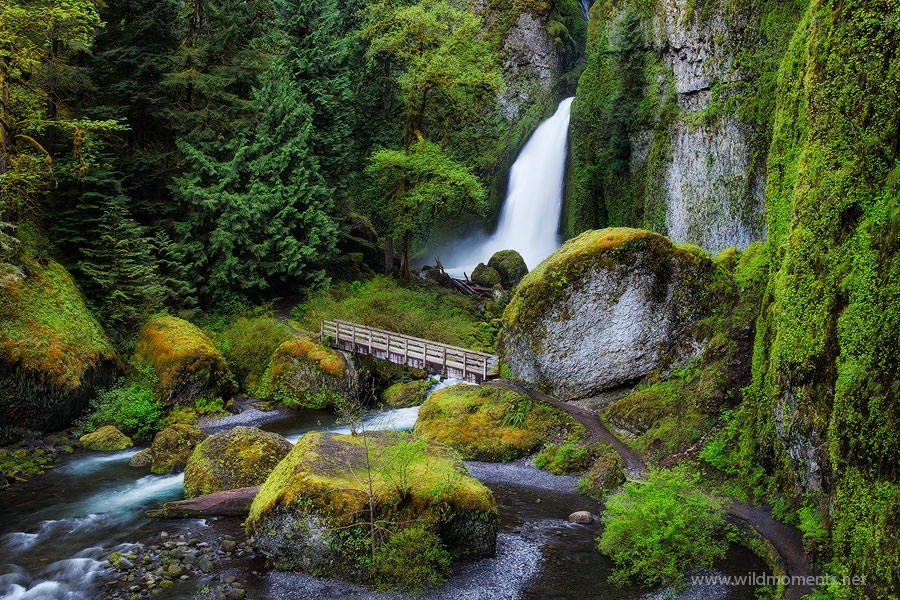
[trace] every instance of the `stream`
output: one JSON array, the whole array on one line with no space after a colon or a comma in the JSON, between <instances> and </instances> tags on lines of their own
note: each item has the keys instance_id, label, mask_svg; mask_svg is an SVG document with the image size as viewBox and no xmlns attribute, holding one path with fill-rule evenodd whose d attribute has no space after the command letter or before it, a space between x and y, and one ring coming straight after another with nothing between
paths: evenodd
<instances>
[{"instance_id":1,"label":"stream","mask_svg":"<svg viewBox=\"0 0 900 600\"><path fill-rule=\"evenodd\" d=\"M127 465L139 447L127 451L104 454L81 451L60 458L53 469L0 495L0 600L38 599L71 600L104 598L107 587L119 574L105 560L114 551L125 552L154 542L164 535L213 541L226 534L242 540L239 518L170 520L152 519L143 514L163 502L181 499L183 475L153 476ZM575 479L539 471L524 460L508 464L469 463L470 471L494 492L502 518L497 558L457 566L453 578L429 598L585 599L631 600L644 596L648 590L617 587L607 581L612 564L594 548L600 524L577 525L566 522L566 516L577 510L600 511L600 504L575 493ZM227 564L230 572L246 583L249 598L345 598L348 592L370 596L365 589L293 573L263 572L263 559L257 554ZM334 415L325 411L292 411L285 419L280 412L275 420L259 426L286 436L292 443L311 429L341 432ZM747 550L734 545L727 558L714 567L719 573L731 575L768 571L759 559ZM371 412L366 423L372 429L410 429L415 422L418 408ZM754 600L754 587L689 589L681 595L709 600L725 599ZM186 578L152 596L161 599L190 599L206 582L200 578ZM207 581L220 574L205 575Z\"/></svg>"}]
</instances>

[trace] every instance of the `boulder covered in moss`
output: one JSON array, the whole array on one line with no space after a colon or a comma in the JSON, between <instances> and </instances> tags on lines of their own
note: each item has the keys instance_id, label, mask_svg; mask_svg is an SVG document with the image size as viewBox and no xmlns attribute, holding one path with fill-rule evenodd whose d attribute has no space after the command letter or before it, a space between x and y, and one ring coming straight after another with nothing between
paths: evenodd
<instances>
[{"instance_id":1,"label":"boulder covered in moss","mask_svg":"<svg viewBox=\"0 0 900 600\"><path fill-rule=\"evenodd\" d=\"M502 250L493 254L488 263L488 267L493 269L499 274L500 282L504 289L510 290L518 285L528 272L527 266L521 255L516 250Z\"/></svg>"},{"instance_id":2,"label":"boulder covered in moss","mask_svg":"<svg viewBox=\"0 0 900 600\"><path fill-rule=\"evenodd\" d=\"M228 397L234 392L234 380L225 359L208 336L193 324L173 316L161 316L150 320L140 330L138 343L135 349L134 359L137 364L150 366L157 377L157 396L165 406L193 404L196 399Z\"/></svg>"},{"instance_id":3,"label":"boulder covered in moss","mask_svg":"<svg viewBox=\"0 0 900 600\"><path fill-rule=\"evenodd\" d=\"M471 277L471 281L476 284L485 287L492 288L497 285L502 285L500 274L492 267L488 267L483 263L479 263L472 272Z\"/></svg>"},{"instance_id":4,"label":"boulder covered in moss","mask_svg":"<svg viewBox=\"0 0 900 600\"><path fill-rule=\"evenodd\" d=\"M110 425L102 427L91 433L82 436L79 440L83 447L90 450L101 451L121 451L133 446L132 440L115 427Z\"/></svg>"},{"instance_id":5,"label":"boulder covered in moss","mask_svg":"<svg viewBox=\"0 0 900 600\"><path fill-rule=\"evenodd\" d=\"M582 433L584 428L563 412L528 396L499 385L480 385L458 384L434 392L420 408L414 430L416 434L451 447L467 460L495 461L507 461L525 456L537 450L555 430L569 429L574 433Z\"/></svg>"},{"instance_id":6,"label":"boulder covered in moss","mask_svg":"<svg viewBox=\"0 0 900 600\"><path fill-rule=\"evenodd\" d=\"M136 468L148 468L152 465L153 457L149 447L134 454L129 462L129 466Z\"/></svg>"},{"instance_id":7,"label":"boulder covered in moss","mask_svg":"<svg viewBox=\"0 0 900 600\"><path fill-rule=\"evenodd\" d=\"M324 346L309 338L302 337L286 341L276 349L256 391L256 395L261 399L279 401L288 407L302 409L323 409L334 405L336 394L354 398L359 397L362 389L362 374L347 354Z\"/></svg>"},{"instance_id":8,"label":"boulder covered in moss","mask_svg":"<svg viewBox=\"0 0 900 600\"><path fill-rule=\"evenodd\" d=\"M734 287L731 275L698 247L674 245L668 238L649 231L621 228L588 231L569 241L523 279L505 310L499 344L501 355L517 378L552 395L565 399L582 399L638 379L655 369L692 325L733 303ZM699 355L702 344L691 351Z\"/></svg>"},{"instance_id":9,"label":"boulder covered in moss","mask_svg":"<svg viewBox=\"0 0 900 600\"><path fill-rule=\"evenodd\" d=\"M433 385L430 379L425 379L406 382L399 382L392 385L386 389L382 395L382 400L385 405L392 408L402 408L418 406L422 404L426 399L429 391Z\"/></svg>"},{"instance_id":10,"label":"boulder covered in moss","mask_svg":"<svg viewBox=\"0 0 900 600\"><path fill-rule=\"evenodd\" d=\"M25 430L46 431L65 427L82 413L97 390L111 385L119 369L114 346L90 310L70 274L60 264L50 261L45 264L31 263L25 270L26 276L20 280L7 282L0 292L0 390L0 443L11 441Z\"/></svg>"},{"instance_id":11,"label":"boulder covered in moss","mask_svg":"<svg viewBox=\"0 0 900 600\"><path fill-rule=\"evenodd\" d=\"M240 426L205 439L197 445L187 462L184 483L185 495L189 498L220 491L260 485L283 458L290 452L292 445L282 436L253 427Z\"/></svg>"},{"instance_id":12,"label":"boulder covered in moss","mask_svg":"<svg viewBox=\"0 0 900 600\"><path fill-rule=\"evenodd\" d=\"M498 515L493 495L485 486L470 476L464 464L444 447L416 440L409 434L381 432L358 436L311 432L302 437L291 452L275 469L262 486L251 507L246 527L270 563L276 568L330 574L358 580L366 575L370 526L369 507L375 506L375 520L384 527L382 534L396 533L406 524L419 524L439 538L441 544L455 556L474 558L490 556L495 553ZM370 496L368 483L371 476L374 496Z\"/></svg>"},{"instance_id":13,"label":"boulder covered in moss","mask_svg":"<svg viewBox=\"0 0 900 600\"><path fill-rule=\"evenodd\" d=\"M625 482L625 465L619 454L610 446L602 444L599 454L584 477L579 482L579 492L588 496L599 499Z\"/></svg>"},{"instance_id":14,"label":"boulder covered in moss","mask_svg":"<svg viewBox=\"0 0 900 600\"><path fill-rule=\"evenodd\" d=\"M160 475L182 470L186 465L196 446L209 436L205 432L189 424L178 423L167 427L155 435L150 448L152 459L151 473Z\"/></svg>"}]
</instances>

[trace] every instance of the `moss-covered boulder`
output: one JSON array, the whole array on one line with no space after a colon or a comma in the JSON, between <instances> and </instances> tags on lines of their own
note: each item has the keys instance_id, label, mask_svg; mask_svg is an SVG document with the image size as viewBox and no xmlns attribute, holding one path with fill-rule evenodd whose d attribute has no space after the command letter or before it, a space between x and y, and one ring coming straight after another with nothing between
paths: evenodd
<instances>
[{"instance_id":1,"label":"moss-covered boulder","mask_svg":"<svg viewBox=\"0 0 900 600\"><path fill-rule=\"evenodd\" d=\"M261 399L279 401L292 408L319 409L333 406L336 395L358 397L362 389L361 373L351 359L343 353L324 346L308 338L297 338L285 342L276 349L256 391L256 395Z\"/></svg>"},{"instance_id":2,"label":"moss-covered boulder","mask_svg":"<svg viewBox=\"0 0 900 600\"><path fill-rule=\"evenodd\" d=\"M161 316L150 320L140 330L138 343L135 349L134 359L137 364L150 366L158 379L157 395L165 406L191 404L197 399L227 397L234 392L233 377L224 358L209 337L193 324L173 316Z\"/></svg>"},{"instance_id":3,"label":"moss-covered boulder","mask_svg":"<svg viewBox=\"0 0 900 600\"><path fill-rule=\"evenodd\" d=\"M103 427L93 432L82 436L79 440L83 447L90 450L101 451L120 451L133 446L132 440L112 425Z\"/></svg>"},{"instance_id":4,"label":"moss-covered boulder","mask_svg":"<svg viewBox=\"0 0 900 600\"><path fill-rule=\"evenodd\" d=\"M399 382L392 385L385 390L382 396L382 400L385 405L392 408L402 408L418 406L424 403L432 386L431 379L425 379L408 382Z\"/></svg>"},{"instance_id":5,"label":"moss-covered boulder","mask_svg":"<svg viewBox=\"0 0 900 600\"><path fill-rule=\"evenodd\" d=\"M185 467L196 446L209 436L205 432L189 424L175 424L164 429L155 435L150 448L152 459L151 471L155 474L161 475L179 471Z\"/></svg>"},{"instance_id":6,"label":"moss-covered boulder","mask_svg":"<svg viewBox=\"0 0 900 600\"><path fill-rule=\"evenodd\" d=\"M117 367L116 354L112 343L88 308L81 293L69 273L60 264L50 261L45 264L31 263L24 270L26 275L22 280L8 282L0 291L0 390L0 443L13 439L23 430L49 430L65 427L84 410L97 389L110 385L115 378Z\"/></svg>"},{"instance_id":7,"label":"moss-covered boulder","mask_svg":"<svg viewBox=\"0 0 900 600\"><path fill-rule=\"evenodd\" d=\"M579 492L594 498L600 498L620 485L625 482L625 465L620 456L609 445L603 445L597 457L586 474L579 482Z\"/></svg>"},{"instance_id":8,"label":"moss-covered boulder","mask_svg":"<svg viewBox=\"0 0 900 600\"><path fill-rule=\"evenodd\" d=\"M520 254L514 250L502 250L493 254L488 263L488 267L493 269L499 274L500 282L504 289L514 289L529 271L524 260Z\"/></svg>"},{"instance_id":9,"label":"moss-covered boulder","mask_svg":"<svg viewBox=\"0 0 900 600\"><path fill-rule=\"evenodd\" d=\"M730 273L696 246L678 246L659 234L643 230L617 228L586 232L568 242L523 279L505 310L499 344L501 355L518 379L565 400L584 398L641 378L656 368L692 325L734 301L734 285ZM699 353L703 346L690 350Z\"/></svg>"},{"instance_id":10,"label":"moss-covered boulder","mask_svg":"<svg viewBox=\"0 0 900 600\"><path fill-rule=\"evenodd\" d=\"M583 428L563 412L528 396L498 385L480 385L458 384L434 392L420 408L414 431L419 435L451 447L466 459L489 461L509 461L535 452L556 430L569 430L577 435L584 432Z\"/></svg>"},{"instance_id":11,"label":"moss-covered boulder","mask_svg":"<svg viewBox=\"0 0 900 600\"><path fill-rule=\"evenodd\" d=\"M188 460L185 470L184 488L186 497L190 498L219 491L260 485L272 471L277 464L291 451L292 446L283 436L253 427L240 426L208 438L198 444Z\"/></svg>"},{"instance_id":12,"label":"moss-covered boulder","mask_svg":"<svg viewBox=\"0 0 900 600\"><path fill-rule=\"evenodd\" d=\"M441 543L456 556L476 558L492 555L495 551L498 515L493 495L487 488L468 474L464 464L443 447L418 441L408 434L381 432L363 437L311 432L302 437L291 452L273 471L254 500L246 526L261 550L275 568L341 575L352 579L364 576L369 549L369 506L375 506L375 519L394 534L404 526L420 525L440 538ZM370 474L374 498L367 492Z\"/></svg>"},{"instance_id":13,"label":"moss-covered boulder","mask_svg":"<svg viewBox=\"0 0 900 600\"><path fill-rule=\"evenodd\" d=\"M494 267L489 267L483 263L479 263L472 272L471 277L471 281L476 284L485 287L492 288L497 285L502 285L500 275Z\"/></svg>"},{"instance_id":14,"label":"moss-covered boulder","mask_svg":"<svg viewBox=\"0 0 900 600\"><path fill-rule=\"evenodd\" d=\"M153 459L153 457L149 447L136 453L131 459L129 463L129 466L142 469L151 467Z\"/></svg>"}]
</instances>

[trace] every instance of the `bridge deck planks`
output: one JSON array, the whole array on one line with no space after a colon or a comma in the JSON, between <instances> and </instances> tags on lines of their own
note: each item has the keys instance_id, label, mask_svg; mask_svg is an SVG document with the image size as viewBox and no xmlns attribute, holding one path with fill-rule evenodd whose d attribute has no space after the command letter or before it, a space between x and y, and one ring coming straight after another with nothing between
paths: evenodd
<instances>
[{"instance_id":1,"label":"bridge deck planks","mask_svg":"<svg viewBox=\"0 0 900 600\"><path fill-rule=\"evenodd\" d=\"M474 383L479 383L498 375L498 358L494 355L465 349L398 333L338 320L322 320L321 335L323 342L329 342L338 349L356 353L369 355L395 363L425 370L431 373L454 377Z\"/></svg>"}]
</instances>

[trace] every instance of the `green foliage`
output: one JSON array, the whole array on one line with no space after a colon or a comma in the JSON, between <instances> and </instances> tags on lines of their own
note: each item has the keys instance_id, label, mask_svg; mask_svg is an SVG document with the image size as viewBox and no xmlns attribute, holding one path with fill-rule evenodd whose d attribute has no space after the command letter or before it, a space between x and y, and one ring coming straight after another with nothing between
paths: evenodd
<instances>
[{"instance_id":1,"label":"green foliage","mask_svg":"<svg viewBox=\"0 0 900 600\"><path fill-rule=\"evenodd\" d=\"M269 360L275 350L285 341L291 338L292 334L285 325L268 314L256 316L239 317L214 338L233 372L242 380L246 389L253 389L265 370Z\"/></svg>"},{"instance_id":2,"label":"green foliage","mask_svg":"<svg viewBox=\"0 0 900 600\"><path fill-rule=\"evenodd\" d=\"M560 445L552 444L545 447L534 459L534 464L539 468L544 469L558 475L577 473L587 470L596 458L596 453L590 446L578 445L568 441Z\"/></svg>"},{"instance_id":3,"label":"green foliage","mask_svg":"<svg viewBox=\"0 0 900 600\"><path fill-rule=\"evenodd\" d=\"M309 332L319 332L322 319L338 319L463 347L468 346L470 333L475 325L476 308L471 299L426 282L410 281L400 284L390 277L379 276L367 281L350 284L341 284L312 295L305 304L305 309L300 324Z\"/></svg>"},{"instance_id":4,"label":"green foliage","mask_svg":"<svg viewBox=\"0 0 900 600\"><path fill-rule=\"evenodd\" d=\"M376 585L381 590L390 590L417 593L436 586L447 579L450 571L451 556L438 535L420 526L414 526L403 529L395 534L377 550L373 567Z\"/></svg>"},{"instance_id":5,"label":"green foliage","mask_svg":"<svg viewBox=\"0 0 900 600\"><path fill-rule=\"evenodd\" d=\"M128 383L122 378L113 387L101 392L92 400L89 412L76 422L76 429L83 433L94 431L104 426L113 425L127 435L139 440L150 441L155 433L163 428L163 407L155 398L155 379L150 371L137 371Z\"/></svg>"},{"instance_id":6,"label":"green foliage","mask_svg":"<svg viewBox=\"0 0 900 600\"><path fill-rule=\"evenodd\" d=\"M599 550L610 556L617 565L610 579L621 584L631 580L644 585L665 585L680 584L684 569L711 565L713 561L724 557L728 544L724 535L726 525L722 502L699 490L699 475L689 476L686 472L651 469L643 481L629 482L619 492L608 497L602 519L604 530L599 540Z\"/></svg>"},{"instance_id":7,"label":"green foliage","mask_svg":"<svg viewBox=\"0 0 900 600\"><path fill-rule=\"evenodd\" d=\"M513 398L505 404L505 409L503 413L503 426L513 428L521 428L523 427L532 408L533 403L530 399L524 398Z\"/></svg>"}]
</instances>

